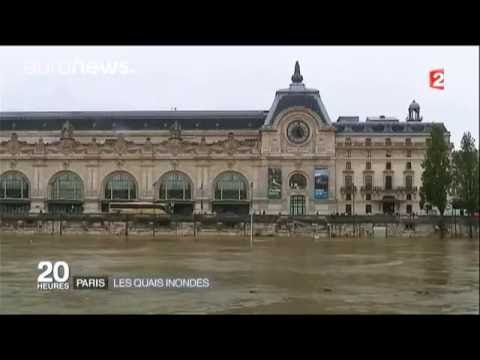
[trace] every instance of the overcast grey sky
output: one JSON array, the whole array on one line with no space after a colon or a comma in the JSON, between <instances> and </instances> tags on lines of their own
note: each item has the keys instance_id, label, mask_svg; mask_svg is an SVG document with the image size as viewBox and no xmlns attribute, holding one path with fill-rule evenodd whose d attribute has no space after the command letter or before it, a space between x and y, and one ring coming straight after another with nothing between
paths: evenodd
<instances>
[{"instance_id":1,"label":"overcast grey sky","mask_svg":"<svg viewBox=\"0 0 480 360\"><path fill-rule=\"evenodd\" d=\"M475 138L478 147L479 119L479 53L477 47L290 47L253 46L249 47L0 47L0 111L78 111L101 110L170 110L173 106L180 110L268 110L272 103L276 89L289 87L295 61L299 60L305 86L318 89L333 122L340 116L358 115L363 122L366 116L388 115L405 120L408 106L413 99L420 103L424 121L444 122L452 134L452 140L457 148L463 132L469 130ZM445 68L445 90L435 90L428 87L428 71L438 68Z\"/></svg>"}]
</instances>

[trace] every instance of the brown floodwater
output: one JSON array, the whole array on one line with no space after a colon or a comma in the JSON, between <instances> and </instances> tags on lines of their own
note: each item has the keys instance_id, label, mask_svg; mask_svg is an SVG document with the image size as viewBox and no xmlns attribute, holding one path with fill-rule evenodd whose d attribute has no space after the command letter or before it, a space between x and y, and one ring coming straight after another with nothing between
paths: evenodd
<instances>
[{"instance_id":1,"label":"brown floodwater","mask_svg":"<svg viewBox=\"0 0 480 360\"><path fill-rule=\"evenodd\" d=\"M0 314L35 314L272 314L479 314L479 240L426 238L372 239L304 239L300 237L256 238L253 248L249 248L249 237L202 237L197 241L190 237L136 237L78 236L20 235L0 234ZM207 278L208 288L184 289L163 288L149 289L113 288L111 280L109 290L85 290L37 291L38 263L43 260L68 262L70 269L70 279L77 275L120 277L185 278Z\"/></svg>"}]
</instances>

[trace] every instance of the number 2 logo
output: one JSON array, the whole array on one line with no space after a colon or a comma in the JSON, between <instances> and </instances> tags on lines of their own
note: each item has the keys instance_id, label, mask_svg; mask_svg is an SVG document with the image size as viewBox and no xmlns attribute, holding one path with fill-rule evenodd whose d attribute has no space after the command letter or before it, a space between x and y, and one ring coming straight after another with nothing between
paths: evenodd
<instances>
[{"instance_id":1,"label":"number 2 logo","mask_svg":"<svg viewBox=\"0 0 480 360\"><path fill-rule=\"evenodd\" d=\"M434 89L443 90L444 90L445 85L444 84L444 69L434 69L436 70L431 70L429 73L429 86Z\"/></svg>"}]
</instances>

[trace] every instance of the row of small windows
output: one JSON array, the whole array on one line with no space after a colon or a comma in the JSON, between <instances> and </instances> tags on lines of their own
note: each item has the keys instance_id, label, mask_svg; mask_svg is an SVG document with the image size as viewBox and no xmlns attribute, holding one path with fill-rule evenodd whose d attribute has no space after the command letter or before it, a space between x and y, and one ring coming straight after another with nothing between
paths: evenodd
<instances>
[{"instance_id":1,"label":"row of small windows","mask_svg":"<svg viewBox=\"0 0 480 360\"><path fill-rule=\"evenodd\" d=\"M350 204L346 204L345 208L346 214L351 215L352 215L352 205ZM365 213L367 214L371 214L372 212L372 205L370 204L366 204L365 207ZM412 206L411 204L407 204L406 207L406 213L408 214L412 214Z\"/></svg>"},{"instance_id":2,"label":"row of small windows","mask_svg":"<svg viewBox=\"0 0 480 360\"><path fill-rule=\"evenodd\" d=\"M364 178L364 185L367 190L369 190L373 189L373 176L371 175L365 175ZM405 187L409 189L413 187L413 176L411 175L406 175L405 178ZM346 175L344 178L344 185L348 188L353 186L353 177L350 175ZM392 176L388 175L386 176L385 177L385 188L388 190L392 190Z\"/></svg>"},{"instance_id":3,"label":"row of small windows","mask_svg":"<svg viewBox=\"0 0 480 360\"><path fill-rule=\"evenodd\" d=\"M385 155L387 158L391 158L392 157L392 153L391 150L387 150ZM346 156L347 158L351 158L352 153L351 150L347 150L346 152ZM407 150L406 153L406 157L410 157L409 158L413 155L412 154L411 150ZM371 158L372 157L371 152L369 149L367 152L367 158Z\"/></svg>"},{"instance_id":4,"label":"row of small windows","mask_svg":"<svg viewBox=\"0 0 480 360\"><path fill-rule=\"evenodd\" d=\"M372 144L372 139L370 138L366 138L365 141L365 146L371 146ZM345 145L350 146L352 145L352 141L351 138L347 137L345 140ZM392 144L392 142L390 138L386 138L384 143L385 143L386 146L391 146ZM412 141L411 138L406 138L405 141L405 145L409 146L412 145Z\"/></svg>"},{"instance_id":5,"label":"row of small windows","mask_svg":"<svg viewBox=\"0 0 480 360\"><path fill-rule=\"evenodd\" d=\"M346 170L351 170L352 166L351 165L351 161L347 161L346 164ZM367 170L371 170L371 161L367 161L366 164L365 169ZM411 162L407 162L406 165L406 170L411 170L412 168ZM386 165L386 170L391 170L392 166L391 167L391 162L387 162Z\"/></svg>"},{"instance_id":6,"label":"row of small windows","mask_svg":"<svg viewBox=\"0 0 480 360\"><path fill-rule=\"evenodd\" d=\"M156 121L150 122L146 121L142 124L144 128L152 127L158 129L162 124L164 128L167 128L173 124L168 121L160 122ZM225 121L220 121L215 122L215 127L218 128L225 126ZM111 122L111 128L114 129L118 127L122 127L122 123L118 124L115 122ZM91 129L97 129L97 124L95 121L91 123ZM12 121L11 125L11 129L17 129L17 123ZM200 128L200 122L196 122L190 125L191 127L192 125L196 128ZM246 124L250 129L253 125L252 120ZM44 129L49 125L45 122L41 124ZM107 124L104 123L100 126L103 128L108 128Z\"/></svg>"},{"instance_id":7,"label":"row of small windows","mask_svg":"<svg viewBox=\"0 0 480 360\"><path fill-rule=\"evenodd\" d=\"M352 150L347 150L345 154L347 158L351 158L352 156ZM392 152L391 150L387 150L386 154L385 152L385 157L389 157L388 158L392 157ZM411 150L407 150L406 153L405 153L407 157L412 157L412 152ZM372 157L372 153L369 149L367 152L367 158L371 159Z\"/></svg>"},{"instance_id":8,"label":"row of small windows","mask_svg":"<svg viewBox=\"0 0 480 360\"><path fill-rule=\"evenodd\" d=\"M370 193L366 193L368 194L365 194L365 200L369 201L372 200L372 197ZM406 200L410 201L411 199L412 201L412 197L410 193L409 192L406 196ZM347 200L351 200L351 194L347 194L346 199Z\"/></svg>"}]
</instances>

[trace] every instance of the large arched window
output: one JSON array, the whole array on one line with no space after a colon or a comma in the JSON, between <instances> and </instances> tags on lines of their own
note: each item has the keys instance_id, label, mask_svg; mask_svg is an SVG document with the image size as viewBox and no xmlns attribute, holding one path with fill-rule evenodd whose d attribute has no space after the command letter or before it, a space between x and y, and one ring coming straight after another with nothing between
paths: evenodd
<instances>
[{"instance_id":1,"label":"large arched window","mask_svg":"<svg viewBox=\"0 0 480 360\"><path fill-rule=\"evenodd\" d=\"M50 180L48 196L49 200L70 200L78 201L83 200L83 183L81 179L78 175L74 173L69 171L65 171L57 174Z\"/></svg>"},{"instance_id":2,"label":"large arched window","mask_svg":"<svg viewBox=\"0 0 480 360\"><path fill-rule=\"evenodd\" d=\"M29 199L29 184L26 176L19 172L15 171L5 173L0 176L0 199Z\"/></svg>"},{"instance_id":3,"label":"large arched window","mask_svg":"<svg viewBox=\"0 0 480 360\"><path fill-rule=\"evenodd\" d=\"M70 171L63 171L53 176L49 182L48 191L48 212L52 214L80 214L83 210L82 204L84 195L83 181L78 175Z\"/></svg>"},{"instance_id":4,"label":"large arched window","mask_svg":"<svg viewBox=\"0 0 480 360\"><path fill-rule=\"evenodd\" d=\"M227 172L218 176L215 183L215 200L247 200L247 191L248 183L244 176L238 173L232 172Z\"/></svg>"},{"instance_id":5,"label":"large arched window","mask_svg":"<svg viewBox=\"0 0 480 360\"><path fill-rule=\"evenodd\" d=\"M291 176L289 182L289 187L292 189L298 190L302 190L306 188L307 184L307 181L305 176L301 174L296 173Z\"/></svg>"},{"instance_id":6,"label":"large arched window","mask_svg":"<svg viewBox=\"0 0 480 360\"><path fill-rule=\"evenodd\" d=\"M30 202L29 198L30 194L29 183L25 175L17 171L10 171L0 175L0 213L3 214L19 215L28 213L30 209Z\"/></svg>"},{"instance_id":7,"label":"large arched window","mask_svg":"<svg viewBox=\"0 0 480 360\"><path fill-rule=\"evenodd\" d=\"M160 179L159 188L159 200L192 200L192 184L188 176L182 173L178 172L171 172L166 174Z\"/></svg>"},{"instance_id":8,"label":"large arched window","mask_svg":"<svg viewBox=\"0 0 480 360\"><path fill-rule=\"evenodd\" d=\"M135 179L129 174L125 172L117 172L108 176L105 182L105 200L132 200L136 199L137 195L137 188Z\"/></svg>"}]
</instances>

